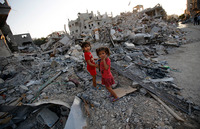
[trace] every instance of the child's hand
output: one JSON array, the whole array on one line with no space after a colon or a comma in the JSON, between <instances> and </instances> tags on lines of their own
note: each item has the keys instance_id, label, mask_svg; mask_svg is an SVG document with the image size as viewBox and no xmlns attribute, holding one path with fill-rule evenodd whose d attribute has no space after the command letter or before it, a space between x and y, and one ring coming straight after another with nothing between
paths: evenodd
<instances>
[{"instance_id":1,"label":"child's hand","mask_svg":"<svg viewBox=\"0 0 200 129\"><path fill-rule=\"evenodd\" d=\"M94 66L98 68L99 67L98 64L94 64L96 65Z\"/></svg>"},{"instance_id":2,"label":"child's hand","mask_svg":"<svg viewBox=\"0 0 200 129\"><path fill-rule=\"evenodd\" d=\"M91 62L95 62L93 57L92 59L91 57Z\"/></svg>"},{"instance_id":3,"label":"child's hand","mask_svg":"<svg viewBox=\"0 0 200 129\"><path fill-rule=\"evenodd\" d=\"M105 55L105 57L103 58L104 62L107 57L107 55Z\"/></svg>"}]
</instances>

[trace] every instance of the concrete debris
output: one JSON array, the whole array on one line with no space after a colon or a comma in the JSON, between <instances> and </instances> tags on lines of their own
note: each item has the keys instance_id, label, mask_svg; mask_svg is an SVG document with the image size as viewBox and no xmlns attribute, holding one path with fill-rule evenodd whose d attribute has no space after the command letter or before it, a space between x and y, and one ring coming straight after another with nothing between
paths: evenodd
<instances>
[{"instance_id":1,"label":"concrete debris","mask_svg":"<svg viewBox=\"0 0 200 129\"><path fill-rule=\"evenodd\" d=\"M125 47L128 49L134 49L135 47L136 46L132 43L126 43L128 42L124 43Z\"/></svg>"},{"instance_id":2,"label":"concrete debris","mask_svg":"<svg viewBox=\"0 0 200 129\"><path fill-rule=\"evenodd\" d=\"M42 125L47 125L48 127L52 127L56 122L59 118L55 113L51 111L47 108L42 109L37 115L36 118L38 122Z\"/></svg>"},{"instance_id":3,"label":"concrete debris","mask_svg":"<svg viewBox=\"0 0 200 129\"><path fill-rule=\"evenodd\" d=\"M68 116L69 115L62 115L62 114L61 110L65 109L65 113L69 114L70 108L68 104L57 100L58 101L40 102L42 101L35 103L31 104L21 105L21 104L17 106L13 105L2 105L0 106L1 112L2 113L4 113L4 116L1 114L1 118L3 118L0 122L1 122L1 128L46 128L60 128L58 129L64 128L66 120ZM6 117L8 118L8 116L11 116L9 120L10 121L5 122L6 119L4 118L2 117ZM20 100L19 103L21 103ZM2 122L4 121L5 123Z\"/></svg>"},{"instance_id":4,"label":"concrete debris","mask_svg":"<svg viewBox=\"0 0 200 129\"><path fill-rule=\"evenodd\" d=\"M175 49L188 41L185 37L185 33L174 24L169 23L165 21L166 13L159 4L152 8L144 10L142 5L135 6L132 12L122 13L115 17L107 14L101 15L98 11L98 15L94 15L93 12L89 13L79 13L77 19L69 21L70 34L62 32L54 32L47 37L47 42L39 46L34 45L29 34L21 34L17 36L21 37L15 41L6 39L7 33L1 28L0 53L0 61L0 104L6 106L18 102L17 104L31 104L33 102L43 101L48 102L39 108L30 111L23 106L20 107L26 111L18 122L14 121L15 116L8 119L8 115L5 116L0 113L0 117L7 120L3 126L6 127L10 126L14 127L23 128L94 128L152 128L160 127L171 125L176 128L179 123L173 121L173 117L164 111L163 107L161 107L153 99L146 95L149 91L141 87L139 80L144 80L146 86L150 83L161 90L164 90L171 95L175 95L178 98L183 97L177 93L181 90L174 84L173 79L170 74L171 69L168 65L166 61L159 60L159 56L168 54ZM121 98L114 103L110 102L109 94L104 86L101 85L100 73L97 68L97 81L102 90L96 90L92 88L92 78L88 72L80 43L86 41L91 41L91 53L96 59L95 49L101 46L106 46L110 48L111 54L110 58L112 63L114 63L121 67L124 73L130 73L136 78L130 81L127 76L119 75L116 70L111 69L117 85L112 88L117 91ZM56 106L51 106L47 103L52 100L65 102L64 107ZM191 103L191 112L199 109L197 105ZM20 50L14 53L16 46ZM9 30L9 35L13 36ZM29 118L27 114L31 114ZM87 115L90 117L83 117ZM0 23L5 27L3 23ZM20 97L20 103L18 101Z\"/></svg>"},{"instance_id":5,"label":"concrete debris","mask_svg":"<svg viewBox=\"0 0 200 129\"><path fill-rule=\"evenodd\" d=\"M75 96L74 102L73 103L71 107L71 111L70 111L68 119L64 128L65 129L71 129L86 128L87 126L86 119L83 112L82 113L81 104L82 102L80 98L79 100L79 98Z\"/></svg>"}]
</instances>

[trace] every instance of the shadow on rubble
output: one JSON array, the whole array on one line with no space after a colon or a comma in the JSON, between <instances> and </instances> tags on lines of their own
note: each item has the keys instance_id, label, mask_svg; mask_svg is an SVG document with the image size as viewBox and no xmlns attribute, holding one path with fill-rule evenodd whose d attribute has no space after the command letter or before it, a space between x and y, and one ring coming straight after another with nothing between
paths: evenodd
<instances>
[{"instance_id":1,"label":"shadow on rubble","mask_svg":"<svg viewBox=\"0 0 200 129\"><path fill-rule=\"evenodd\" d=\"M10 129L14 128L18 129L38 128L42 129L46 128L57 128L59 129L64 128L66 120L67 120L70 110L69 106L61 102L55 102L51 101L53 102L43 102L32 104L23 105L19 106L12 106L2 105L0 106L1 114L1 120L0 122L1 126L0 128L3 129L3 128Z\"/></svg>"}]
</instances>

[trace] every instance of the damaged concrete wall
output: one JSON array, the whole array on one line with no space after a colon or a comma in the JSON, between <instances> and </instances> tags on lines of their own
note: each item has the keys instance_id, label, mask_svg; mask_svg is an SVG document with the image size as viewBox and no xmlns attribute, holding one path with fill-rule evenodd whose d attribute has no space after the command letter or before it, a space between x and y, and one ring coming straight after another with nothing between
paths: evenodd
<instances>
[{"instance_id":1,"label":"damaged concrete wall","mask_svg":"<svg viewBox=\"0 0 200 129\"><path fill-rule=\"evenodd\" d=\"M0 30L0 57L7 57L11 56L11 52L7 44L4 36Z\"/></svg>"},{"instance_id":2,"label":"damaged concrete wall","mask_svg":"<svg viewBox=\"0 0 200 129\"><path fill-rule=\"evenodd\" d=\"M18 46L23 47L21 46L26 46L26 45L34 43L33 42L33 41L30 34L29 33L26 33L22 34L14 35L14 37L18 45Z\"/></svg>"},{"instance_id":3,"label":"damaged concrete wall","mask_svg":"<svg viewBox=\"0 0 200 129\"><path fill-rule=\"evenodd\" d=\"M5 37L6 42L12 52L15 51L19 50L17 49L17 45L14 38L11 30L9 26L10 25L7 25L6 21L8 16L11 9L11 8L8 3L7 0L4 0L4 3L0 3L0 29L3 34Z\"/></svg>"},{"instance_id":4,"label":"damaged concrete wall","mask_svg":"<svg viewBox=\"0 0 200 129\"><path fill-rule=\"evenodd\" d=\"M165 11L160 4L157 4L155 7L146 9L140 12L143 13L147 14L147 15L152 17L155 18L159 18L166 19L167 15Z\"/></svg>"},{"instance_id":5,"label":"damaged concrete wall","mask_svg":"<svg viewBox=\"0 0 200 129\"><path fill-rule=\"evenodd\" d=\"M9 13L11 9L11 8L8 4L7 0L4 0L4 3L1 3L0 1L0 27L1 27L5 24Z\"/></svg>"},{"instance_id":6,"label":"damaged concrete wall","mask_svg":"<svg viewBox=\"0 0 200 129\"><path fill-rule=\"evenodd\" d=\"M69 31L70 29L70 34L74 36L76 38L78 38L81 34L86 35L84 34L88 35L92 35L90 34L94 35L94 29L96 29L105 24L111 23L111 16L110 18L106 12L104 15L100 15L99 11L97 16L92 13L94 12L88 13L88 12L86 13L78 13L78 18L75 20L68 21Z\"/></svg>"},{"instance_id":7,"label":"damaged concrete wall","mask_svg":"<svg viewBox=\"0 0 200 129\"><path fill-rule=\"evenodd\" d=\"M138 5L134 7L133 8L133 13L136 13L140 11L144 10L143 5Z\"/></svg>"}]
</instances>

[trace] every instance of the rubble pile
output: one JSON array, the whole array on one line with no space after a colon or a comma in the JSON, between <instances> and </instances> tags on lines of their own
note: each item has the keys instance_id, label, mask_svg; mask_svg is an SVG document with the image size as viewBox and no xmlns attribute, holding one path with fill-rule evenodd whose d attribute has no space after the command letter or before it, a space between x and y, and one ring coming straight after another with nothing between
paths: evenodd
<instances>
[{"instance_id":1,"label":"rubble pile","mask_svg":"<svg viewBox=\"0 0 200 129\"><path fill-rule=\"evenodd\" d=\"M100 84L100 73L97 74L97 83L102 89L98 90L92 89L92 78L86 69L86 63L84 60L83 53L81 48L72 37L65 33L61 34L55 33L49 36L47 43L40 46L31 53L15 53L12 57L1 58L0 69L0 104L14 106L28 104L32 104L36 102L48 102L53 100L65 102L69 106L62 112L62 107L53 108L51 105L40 109L40 112L28 112L32 119L34 114L37 119L33 119L31 127L46 128L54 127L46 122L50 119L44 121L46 112L51 117L55 128L63 128L67 120L70 116L70 111L74 112L75 105L69 110L71 105L76 104L75 96L79 97L83 102L82 109L87 119L87 126L83 128L127 128L171 128L182 127L181 122L175 120L173 116L162 106L158 102L151 98L148 90L138 83L141 82L148 85L149 82L157 88L175 97L182 102L183 101L190 105L189 112L200 110L198 106L182 97L180 93L180 88L174 84L173 79L170 75L170 71L179 71L169 67L166 61L159 60L159 56L173 52L174 48L186 43L185 33L179 29L174 24L170 24L161 19L155 19L145 14L137 13L123 13L112 19L112 24L106 24L98 29L99 40L92 44L92 53L96 58L95 49L101 46L108 46L112 53L110 57L112 63L120 67L122 71L129 73L135 76L134 80L128 79L112 67L112 73L115 79L116 84L112 86L114 89L131 87L137 90L123 96L117 101L113 103L110 101L109 94L105 87ZM6 127L12 126L14 129L18 126L23 127L21 121L26 120L26 116L19 121L15 121L16 113L6 122L4 120L11 116L5 115L1 111L1 123ZM186 120L190 119L187 115L179 111L175 111ZM199 114L191 114L195 117L199 117ZM63 125L58 127L59 122ZM68 123L65 127L71 125ZM39 116L44 120L42 121Z\"/></svg>"},{"instance_id":2,"label":"rubble pile","mask_svg":"<svg viewBox=\"0 0 200 129\"><path fill-rule=\"evenodd\" d=\"M99 28L99 34L100 42L104 42L105 43L110 41L109 36L109 32L114 41L119 42L131 42L131 43L139 45L144 44L161 44L165 45L178 46L187 42L184 32L177 28L177 25L175 24L168 23L161 19L155 19L145 14L136 13L138 14L130 13L123 13L119 16L117 16L113 18L113 20L112 24L106 24L103 26Z\"/></svg>"}]
</instances>

